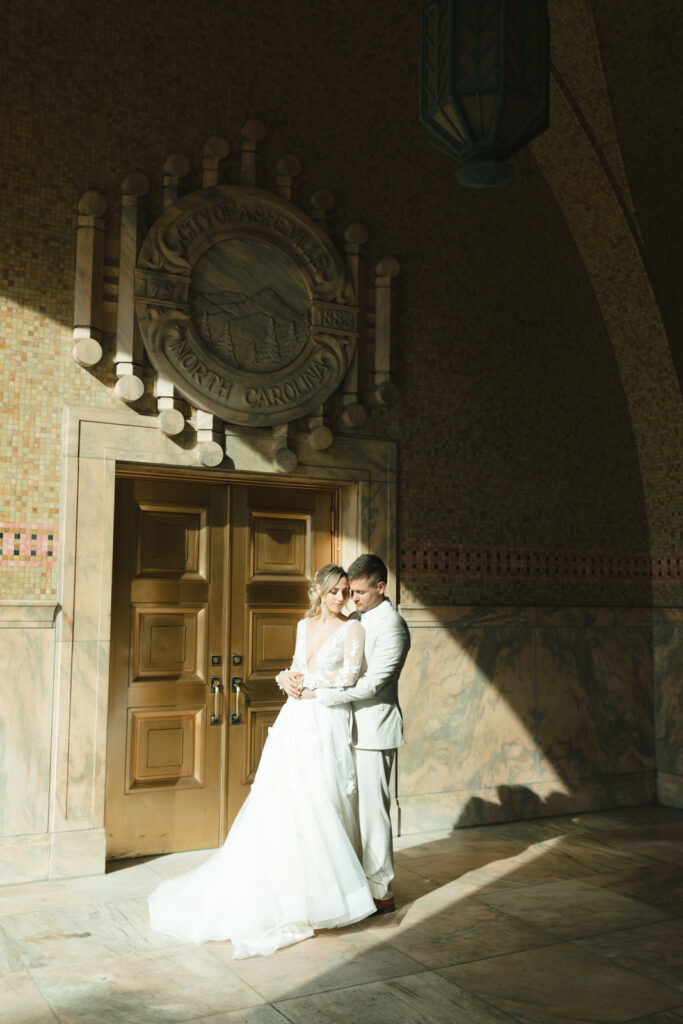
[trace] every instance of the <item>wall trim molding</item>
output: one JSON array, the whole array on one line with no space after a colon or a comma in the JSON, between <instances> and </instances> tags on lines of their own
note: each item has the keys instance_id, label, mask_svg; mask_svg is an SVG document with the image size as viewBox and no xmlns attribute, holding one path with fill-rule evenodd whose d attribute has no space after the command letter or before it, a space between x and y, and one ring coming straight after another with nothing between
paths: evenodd
<instances>
[{"instance_id":1,"label":"wall trim molding","mask_svg":"<svg viewBox=\"0 0 683 1024\"><path fill-rule=\"evenodd\" d=\"M0 600L0 629L54 628L56 616L59 605L55 600Z\"/></svg>"}]
</instances>

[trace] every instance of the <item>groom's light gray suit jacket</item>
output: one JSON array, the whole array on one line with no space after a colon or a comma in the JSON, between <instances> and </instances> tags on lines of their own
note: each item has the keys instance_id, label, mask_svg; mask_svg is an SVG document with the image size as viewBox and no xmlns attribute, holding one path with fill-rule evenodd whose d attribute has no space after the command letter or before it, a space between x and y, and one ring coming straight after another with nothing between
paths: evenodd
<instances>
[{"instance_id":1,"label":"groom's light gray suit jacket","mask_svg":"<svg viewBox=\"0 0 683 1024\"><path fill-rule=\"evenodd\" d=\"M365 631L365 671L353 687L344 688L318 689L317 699L329 706L339 704L352 703L354 714L353 746L365 749L391 749L404 745L403 721L398 701L398 679L410 647L409 630L404 620L394 609L390 601L386 598L382 603L360 618Z\"/></svg>"}]
</instances>

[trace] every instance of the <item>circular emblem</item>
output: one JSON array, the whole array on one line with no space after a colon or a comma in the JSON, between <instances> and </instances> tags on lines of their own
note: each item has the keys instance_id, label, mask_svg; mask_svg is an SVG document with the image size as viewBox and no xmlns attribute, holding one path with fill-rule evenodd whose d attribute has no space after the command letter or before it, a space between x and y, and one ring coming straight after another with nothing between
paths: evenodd
<instances>
[{"instance_id":1,"label":"circular emblem","mask_svg":"<svg viewBox=\"0 0 683 1024\"><path fill-rule=\"evenodd\" d=\"M215 186L185 197L167 209L150 230L140 251L135 273L135 300L139 327L152 365L193 405L232 423L263 426L287 422L316 410L342 382L358 340L358 311L343 261L323 230L289 202L276 195L240 186Z\"/></svg>"}]
</instances>

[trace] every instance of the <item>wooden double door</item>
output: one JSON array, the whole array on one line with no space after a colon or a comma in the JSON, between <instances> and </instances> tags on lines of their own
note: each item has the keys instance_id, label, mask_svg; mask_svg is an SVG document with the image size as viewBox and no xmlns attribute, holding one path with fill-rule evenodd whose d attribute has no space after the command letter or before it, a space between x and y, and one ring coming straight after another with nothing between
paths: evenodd
<instances>
[{"instance_id":1,"label":"wooden double door","mask_svg":"<svg viewBox=\"0 0 683 1024\"><path fill-rule=\"evenodd\" d=\"M109 859L213 847L221 843L250 789L267 733L283 701L273 677L292 660L297 622L308 605L308 589L316 568L335 559L337 542L334 528L337 494L332 490L258 484L130 477L118 479L116 495L105 820Z\"/></svg>"}]
</instances>

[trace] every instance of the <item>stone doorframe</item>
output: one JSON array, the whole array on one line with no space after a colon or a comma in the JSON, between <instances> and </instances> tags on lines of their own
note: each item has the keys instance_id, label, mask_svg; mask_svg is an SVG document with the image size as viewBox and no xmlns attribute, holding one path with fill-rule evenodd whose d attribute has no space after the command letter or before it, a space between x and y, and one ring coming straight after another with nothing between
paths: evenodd
<instances>
[{"instance_id":1,"label":"stone doorframe","mask_svg":"<svg viewBox=\"0 0 683 1024\"><path fill-rule=\"evenodd\" d=\"M127 409L94 409L66 406L63 417L59 571L49 831L53 834L50 876L97 874L105 870L104 801L109 670L115 477L118 463L198 471L214 478L217 472L198 469L195 448L184 448L158 430L156 417L143 417ZM275 458L277 439L245 431L227 435L226 445L232 464L224 479L250 479L289 483L299 481L333 483L342 488L342 563L347 564L362 551L375 551L385 559L390 571L389 592L396 597L396 443L339 436L332 447L322 452L311 447L307 434L299 434L291 443L299 462L293 475L278 473Z\"/></svg>"}]
</instances>

